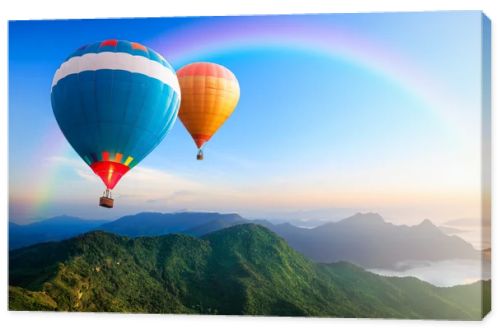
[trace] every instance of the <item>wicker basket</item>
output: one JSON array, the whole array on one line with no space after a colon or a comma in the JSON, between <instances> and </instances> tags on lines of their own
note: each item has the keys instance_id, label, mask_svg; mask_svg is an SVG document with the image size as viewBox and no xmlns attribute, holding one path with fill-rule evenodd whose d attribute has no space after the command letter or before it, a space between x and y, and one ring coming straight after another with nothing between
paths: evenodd
<instances>
[{"instance_id":1,"label":"wicker basket","mask_svg":"<svg viewBox=\"0 0 500 334\"><path fill-rule=\"evenodd\" d=\"M100 197L99 205L102 207L110 208L114 208L113 207L114 200L111 198L103 196L104 197Z\"/></svg>"}]
</instances>

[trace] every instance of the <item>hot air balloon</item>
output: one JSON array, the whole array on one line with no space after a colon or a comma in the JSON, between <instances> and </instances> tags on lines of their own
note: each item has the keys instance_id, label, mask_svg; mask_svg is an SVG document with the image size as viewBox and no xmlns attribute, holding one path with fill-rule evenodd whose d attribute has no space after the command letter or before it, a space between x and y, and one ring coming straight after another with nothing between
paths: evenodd
<instances>
[{"instance_id":1,"label":"hot air balloon","mask_svg":"<svg viewBox=\"0 0 500 334\"><path fill-rule=\"evenodd\" d=\"M110 208L114 206L111 191L123 176L153 150L163 139L172 127L178 114L180 102L180 90L175 71L165 59L154 51L138 43L112 39L83 46L67 58L55 73L52 83L51 99L53 111L59 127L70 144L79 155L101 179L106 187L99 205Z\"/></svg>"},{"instance_id":2,"label":"hot air balloon","mask_svg":"<svg viewBox=\"0 0 500 334\"><path fill-rule=\"evenodd\" d=\"M240 94L239 84L234 74L229 70L223 66L214 63L202 62L197 62L185 66L178 70L177 74L182 94L181 106L179 112L179 118L192 137L198 149L197 160L203 160L203 153L202 149L204 145L214 134L230 116L234 110L238 102Z\"/></svg>"}]
</instances>

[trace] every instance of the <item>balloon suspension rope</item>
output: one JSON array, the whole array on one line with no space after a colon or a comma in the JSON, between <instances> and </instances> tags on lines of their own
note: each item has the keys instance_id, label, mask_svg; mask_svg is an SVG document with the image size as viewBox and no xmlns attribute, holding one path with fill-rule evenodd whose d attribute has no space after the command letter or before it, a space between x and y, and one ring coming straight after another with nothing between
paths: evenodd
<instances>
[{"instance_id":1,"label":"balloon suspension rope","mask_svg":"<svg viewBox=\"0 0 500 334\"><path fill-rule=\"evenodd\" d=\"M201 148L200 148L197 155L197 160L203 160L204 158L203 152Z\"/></svg>"},{"instance_id":2,"label":"balloon suspension rope","mask_svg":"<svg viewBox=\"0 0 500 334\"><path fill-rule=\"evenodd\" d=\"M111 190L109 188L105 188L107 189L105 190L103 195L108 198L112 198L111 195Z\"/></svg>"}]
</instances>

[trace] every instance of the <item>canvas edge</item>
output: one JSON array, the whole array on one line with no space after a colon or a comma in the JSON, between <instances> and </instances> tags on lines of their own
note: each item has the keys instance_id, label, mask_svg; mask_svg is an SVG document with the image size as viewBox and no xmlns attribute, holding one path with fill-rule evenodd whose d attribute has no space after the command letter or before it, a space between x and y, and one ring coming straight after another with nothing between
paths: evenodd
<instances>
[{"instance_id":1,"label":"canvas edge","mask_svg":"<svg viewBox=\"0 0 500 334\"><path fill-rule=\"evenodd\" d=\"M481 111L481 228L481 234L482 244L491 244L491 214L492 210L491 206L492 166L492 126L491 103L491 20L481 11ZM490 283L484 282L481 285L481 313L480 317L483 319L491 312L491 280ZM483 255L481 264L483 275L486 270L491 271L491 258L488 262Z\"/></svg>"}]
</instances>

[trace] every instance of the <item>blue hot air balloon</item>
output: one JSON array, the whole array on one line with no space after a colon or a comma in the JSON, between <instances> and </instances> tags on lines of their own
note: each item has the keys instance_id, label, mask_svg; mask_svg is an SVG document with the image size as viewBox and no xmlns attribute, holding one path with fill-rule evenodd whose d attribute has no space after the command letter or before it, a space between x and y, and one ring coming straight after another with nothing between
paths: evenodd
<instances>
[{"instance_id":1,"label":"blue hot air balloon","mask_svg":"<svg viewBox=\"0 0 500 334\"><path fill-rule=\"evenodd\" d=\"M101 206L112 207L113 203L110 193L123 175L136 165L160 143L172 127L177 117L180 104L180 92L179 85L174 69L164 58L154 51L138 43L111 39L81 47L68 57L55 73L52 84L51 98L53 111L59 126L67 140L79 155L102 180L106 187L106 191L100 202Z\"/></svg>"}]
</instances>

